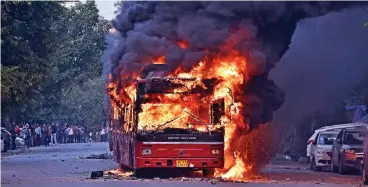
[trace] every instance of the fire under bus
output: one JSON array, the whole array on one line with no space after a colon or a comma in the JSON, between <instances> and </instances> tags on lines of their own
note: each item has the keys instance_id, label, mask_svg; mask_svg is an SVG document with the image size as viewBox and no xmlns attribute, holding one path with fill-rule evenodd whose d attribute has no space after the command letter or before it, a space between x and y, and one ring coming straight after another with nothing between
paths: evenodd
<instances>
[{"instance_id":1,"label":"fire under bus","mask_svg":"<svg viewBox=\"0 0 368 187\"><path fill-rule=\"evenodd\" d=\"M110 126L111 131L110 148L113 152L113 159L120 164L121 168L129 168L134 170L135 175L142 175L146 169L153 168L169 168L202 170L204 176L211 177L214 173L214 168L224 168L224 128L221 124L221 118L225 113L224 100L208 101L204 98L213 94L213 90L216 83L216 79L204 79L199 83L196 79L174 78L144 78L136 81L135 85L136 89L135 99L131 102L126 102L120 103L120 107L111 107ZM186 84L197 85L202 85L188 88ZM188 108L183 108L183 106L192 106Z\"/></svg>"}]
</instances>

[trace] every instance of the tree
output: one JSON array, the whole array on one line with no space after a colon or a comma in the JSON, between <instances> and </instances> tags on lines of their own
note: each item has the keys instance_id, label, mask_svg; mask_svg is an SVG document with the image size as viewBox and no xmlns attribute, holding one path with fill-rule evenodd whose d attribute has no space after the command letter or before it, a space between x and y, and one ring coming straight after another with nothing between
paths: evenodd
<instances>
[{"instance_id":1,"label":"tree","mask_svg":"<svg viewBox=\"0 0 368 187\"><path fill-rule=\"evenodd\" d=\"M50 67L48 54L53 52L54 49L52 41L56 36L52 29L52 25L56 21L64 8L57 2L17 2L7 1L1 3L1 19L2 23L1 36L2 80L1 86L2 90L2 117L22 120L31 117L34 110L39 107L40 103L35 101L41 99L40 92L42 85L49 75L48 71Z\"/></svg>"},{"instance_id":2,"label":"tree","mask_svg":"<svg viewBox=\"0 0 368 187\"><path fill-rule=\"evenodd\" d=\"M106 21L99 20L98 10L93 0L85 3L79 3L68 9L58 2L2 2L2 34L1 38L2 62L2 117L7 119L28 122L36 121L41 122L50 122L54 120L75 120L81 123L87 117L75 118L80 114L68 114L72 117L65 117L66 111L76 111L73 102L83 104L84 109L89 110L89 115L97 118L103 108L102 103L96 105L99 93L104 93L104 88L95 85L101 85L98 79L101 75L102 66L101 59L105 46L104 37L111 25ZM84 104L87 100L93 102L89 105ZM103 101L105 97L101 96L99 102ZM83 93L85 97L79 98ZM80 93L86 90L89 92Z\"/></svg>"},{"instance_id":3,"label":"tree","mask_svg":"<svg viewBox=\"0 0 368 187\"><path fill-rule=\"evenodd\" d=\"M70 123L74 124L95 125L97 124L100 125L104 122L106 116L103 110L104 106L103 97L104 99L105 81L100 77L88 81L83 83L84 84L78 85L74 84L73 87L62 91L61 104L61 112L59 116L60 120Z\"/></svg>"}]
</instances>

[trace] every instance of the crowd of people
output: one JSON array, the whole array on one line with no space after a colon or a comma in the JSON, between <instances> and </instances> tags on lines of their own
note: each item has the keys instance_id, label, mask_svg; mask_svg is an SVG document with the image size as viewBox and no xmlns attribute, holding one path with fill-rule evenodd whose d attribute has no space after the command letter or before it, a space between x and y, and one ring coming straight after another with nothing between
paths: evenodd
<instances>
[{"instance_id":1,"label":"crowd of people","mask_svg":"<svg viewBox=\"0 0 368 187\"><path fill-rule=\"evenodd\" d=\"M91 128L79 125L68 125L67 123L63 124L54 123L50 124L30 124L26 123L21 125L13 125L9 131L19 137L24 139L27 147L44 146L54 145L59 144L76 143L97 142L104 142L108 141L108 134L109 132L108 127L104 126L93 128Z\"/></svg>"}]
</instances>

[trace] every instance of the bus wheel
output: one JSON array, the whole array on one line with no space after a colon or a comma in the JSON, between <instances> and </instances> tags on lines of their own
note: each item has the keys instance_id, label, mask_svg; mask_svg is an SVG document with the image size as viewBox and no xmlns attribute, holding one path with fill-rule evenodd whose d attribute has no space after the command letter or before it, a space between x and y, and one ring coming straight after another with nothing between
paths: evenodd
<instances>
[{"instance_id":1,"label":"bus wheel","mask_svg":"<svg viewBox=\"0 0 368 187\"><path fill-rule=\"evenodd\" d=\"M140 178L145 176L145 170L143 169L137 168L135 169L134 170L134 175L135 177L139 177Z\"/></svg>"},{"instance_id":2,"label":"bus wheel","mask_svg":"<svg viewBox=\"0 0 368 187\"><path fill-rule=\"evenodd\" d=\"M212 178L214 177L215 170L213 169L202 169L203 177Z\"/></svg>"}]
</instances>

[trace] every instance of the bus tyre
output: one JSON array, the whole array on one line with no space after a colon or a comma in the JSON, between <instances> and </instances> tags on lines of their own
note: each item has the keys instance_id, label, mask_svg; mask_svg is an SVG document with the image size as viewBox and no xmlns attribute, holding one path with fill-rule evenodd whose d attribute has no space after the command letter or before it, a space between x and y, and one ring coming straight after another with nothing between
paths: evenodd
<instances>
[{"instance_id":1,"label":"bus tyre","mask_svg":"<svg viewBox=\"0 0 368 187\"><path fill-rule=\"evenodd\" d=\"M143 169L138 168L134 169L134 176L140 178L145 176L144 169Z\"/></svg>"},{"instance_id":2,"label":"bus tyre","mask_svg":"<svg viewBox=\"0 0 368 187\"><path fill-rule=\"evenodd\" d=\"M214 177L215 170L213 169L202 169L203 177L212 178Z\"/></svg>"}]
</instances>

